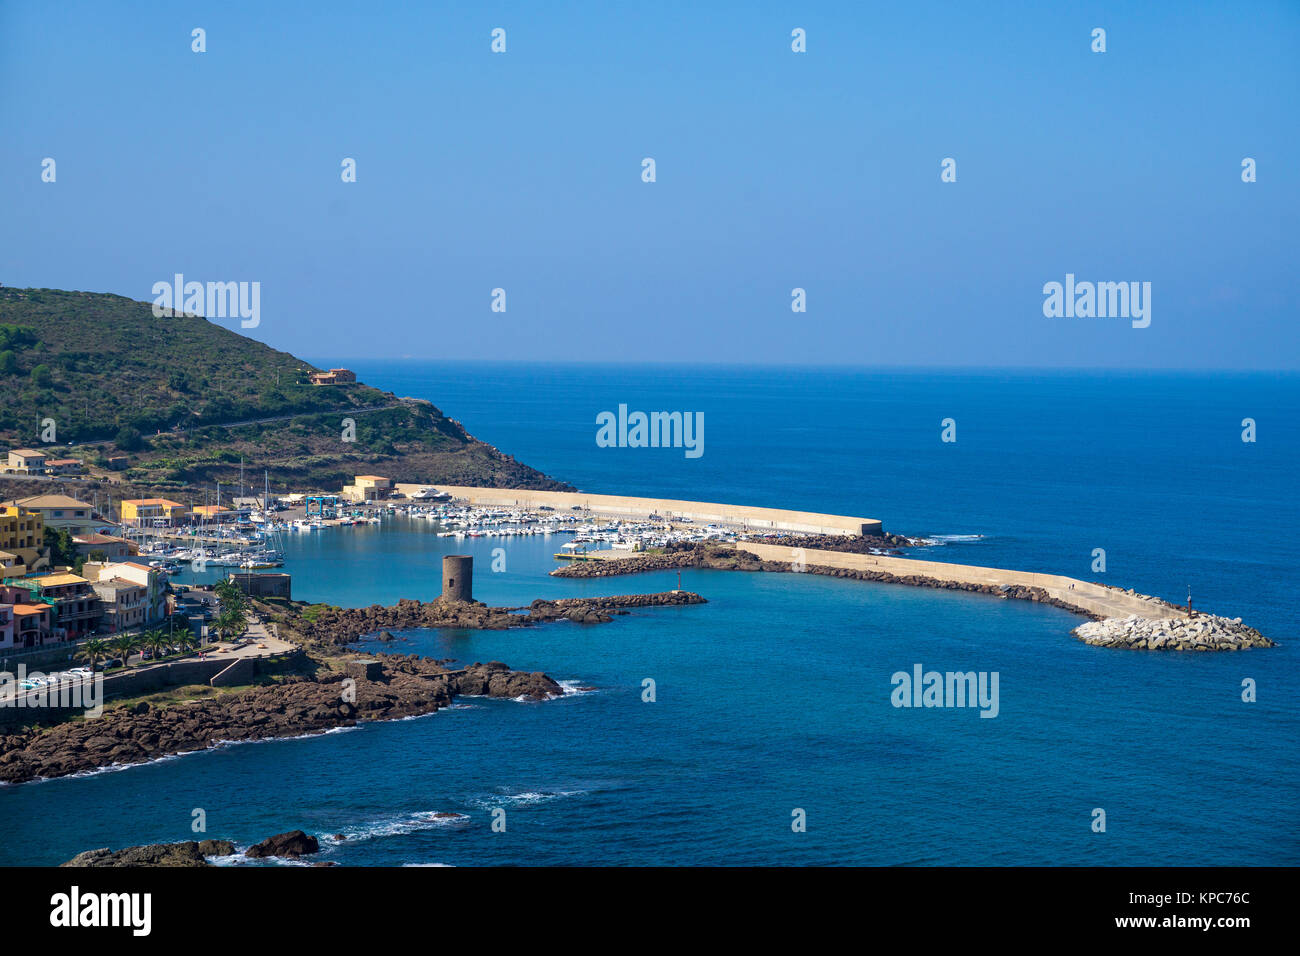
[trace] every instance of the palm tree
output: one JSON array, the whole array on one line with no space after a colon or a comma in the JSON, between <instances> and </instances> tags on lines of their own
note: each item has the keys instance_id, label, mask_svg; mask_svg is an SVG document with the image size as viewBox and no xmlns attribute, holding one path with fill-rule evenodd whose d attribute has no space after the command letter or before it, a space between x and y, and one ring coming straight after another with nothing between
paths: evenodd
<instances>
[{"instance_id":1,"label":"palm tree","mask_svg":"<svg viewBox=\"0 0 1300 956\"><path fill-rule=\"evenodd\" d=\"M153 652L154 659L160 657L167 649L169 644L166 633L160 629L155 628L147 631L142 635L140 640L141 646Z\"/></svg>"},{"instance_id":2,"label":"palm tree","mask_svg":"<svg viewBox=\"0 0 1300 956\"><path fill-rule=\"evenodd\" d=\"M186 628L185 630L177 632L173 639L174 643L184 651L189 651L194 649L199 644L199 640L190 629Z\"/></svg>"},{"instance_id":3,"label":"palm tree","mask_svg":"<svg viewBox=\"0 0 1300 956\"><path fill-rule=\"evenodd\" d=\"M223 610L233 610L242 611L246 604L245 594L232 581L226 580L216 584L213 589L221 604Z\"/></svg>"},{"instance_id":4,"label":"palm tree","mask_svg":"<svg viewBox=\"0 0 1300 956\"><path fill-rule=\"evenodd\" d=\"M96 663L109 655L111 649L107 641L97 638L91 638L82 645L78 652L78 658L88 661L92 673L94 672Z\"/></svg>"},{"instance_id":5,"label":"palm tree","mask_svg":"<svg viewBox=\"0 0 1300 956\"><path fill-rule=\"evenodd\" d=\"M129 657L140 645L140 639L136 635L126 634L122 634L112 640L111 647L121 656L124 670L129 666Z\"/></svg>"},{"instance_id":6,"label":"palm tree","mask_svg":"<svg viewBox=\"0 0 1300 956\"><path fill-rule=\"evenodd\" d=\"M223 609L216 619L215 626L218 634L224 639L242 634L247 627L247 623L242 612L231 609Z\"/></svg>"}]
</instances>

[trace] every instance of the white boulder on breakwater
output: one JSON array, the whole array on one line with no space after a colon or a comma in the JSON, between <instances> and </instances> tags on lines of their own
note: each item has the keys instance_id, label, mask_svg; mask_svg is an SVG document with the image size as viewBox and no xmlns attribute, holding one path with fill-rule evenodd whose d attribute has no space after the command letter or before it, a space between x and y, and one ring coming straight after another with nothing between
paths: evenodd
<instances>
[{"instance_id":1,"label":"white boulder on breakwater","mask_svg":"<svg viewBox=\"0 0 1300 956\"><path fill-rule=\"evenodd\" d=\"M1074 629L1073 634L1089 645L1137 649L1190 651L1231 650L1276 646L1255 629L1243 624L1241 618L1227 618L1204 614L1188 618L1144 618L1133 615L1122 618L1113 617L1087 622Z\"/></svg>"}]
</instances>

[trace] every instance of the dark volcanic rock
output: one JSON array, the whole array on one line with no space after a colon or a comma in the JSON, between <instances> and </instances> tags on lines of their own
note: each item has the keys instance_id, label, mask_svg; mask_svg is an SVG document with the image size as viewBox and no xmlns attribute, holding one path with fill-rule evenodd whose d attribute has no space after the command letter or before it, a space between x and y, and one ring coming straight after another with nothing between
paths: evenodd
<instances>
[{"instance_id":1,"label":"dark volcanic rock","mask_svg":"<svg viewBox=\"0 0 1300 956\"><path fill-rule=\"evenodd\" d=\"M492 661L485 664L475 663L453 677L457 693L463 695L545 700L564 695L562 687L542 672L527 673L510 671L504 663Z\"/></svg>"},{"instance_id":2,"label":"dark volcanic rock","mask_svg":"<svg viewBox=\"0 0 1300 956\"><path fill-rule=\"evenodd\" d=\"M210 865L205 858L209 856L223 856L233 854L235 849L232 842L220 840L206 840L199 842L192 841L168 844L155 844L124 848L116 851L104 848L83 852L61 866L68 867L110 867L133 866L178 867L200 867Z\"/></svg>"},{"instance_id":3,"label":"dark volcanic rock","mask_svg":"<svg viewBox=\"0 0 1300 956\"><path fill-rule=\"evenodd\" d=\"M476 629L501 629L530 626L561 619L590 623L607 623L621 608L671 606L704 602L704 598L684 592L659 593L586 598L536 601L522 614L515 608L493 608L478 602L433 601L427 603L404 598L392 607L373 606L359 609L327 608L319 610L312 621L298 614L289 624L308 640L333 645L352 644L364 635L378 632L378 639L385 642L393 637L388 629L453 628Z\"/></svg>"},{"instance_id":4,"label":"dark volcanic rock","mask_svg":"<svg viewBox=\"0 0 1300 956\"><path fill-rule=\"evenodd\" d=\"M295 830L270 837L244 851L246 856L252 858L279 857L295 859L301 856L318 852L319 843L316 837L307 834L301 830Z\"/></svg>"},{"instance_id":5,"label":"dark volcanic rock","mask_svg":"<svg viewBox=\"0 0 1300 956\"><path fill-rule=\"evenodd\" d=\"M13 783L60 776L115 764L139 763L172 754L205 749L223 741L241 741L300 736L353 725L360 720L386 720L426 714L450 704L456 693L543 699L561 694L563 689L543 673L512 673L504 664L476 665L458 673L415 655L376 655L382 669L380 679L346 678L343 673L322 670L312 677L298 675L229 696L197 700L136 713L133 708L108 708L97 718L62 723L46 728L28 728L0 735L0 780Z\"/></svg>"}]
</instances>

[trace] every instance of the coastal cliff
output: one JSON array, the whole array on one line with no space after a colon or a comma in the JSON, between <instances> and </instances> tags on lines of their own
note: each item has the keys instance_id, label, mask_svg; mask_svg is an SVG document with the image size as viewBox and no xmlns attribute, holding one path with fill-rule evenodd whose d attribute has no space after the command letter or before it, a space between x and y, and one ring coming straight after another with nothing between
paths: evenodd
<instances>
[{"instance_id":1,"label":"coastal cliff","mask_svg":"<svg viewBox=\"0 0 1300 956\"><path fill-rule=\"evenodd\" d=\"M0 782L17 783L109 767L143 763L166 756L207 749L226 743L310 735L367 721L388 720L433 713L461 695L547 700L564 695L560 685L544 673L512 671L501 662L476 663L456 672L416 656L379 655L380 671L377 680L323 668L313 676L298 675L229 696L180 702L164 707L145 703L108 709L98 718L66 722L47 729L32 728L17 734L0 735Z\"/></svg>"}]
</instances>

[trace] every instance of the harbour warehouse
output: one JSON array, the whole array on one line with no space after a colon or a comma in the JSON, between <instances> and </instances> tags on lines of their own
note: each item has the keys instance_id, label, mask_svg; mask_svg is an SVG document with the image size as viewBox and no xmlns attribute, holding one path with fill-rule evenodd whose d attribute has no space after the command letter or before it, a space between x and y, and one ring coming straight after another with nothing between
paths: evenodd
<instances>
[{"instance_id":1,"label":"harbour warehouse","mask_svg":"<svg viewBox=\"0 0 1300 956\"><path fill-rule=\"evenodd\" d=\"M855 535L883 535L882 522L877 519L738 505L657 498L647 498L597 494L441 485L434 485L438 490L476 506L507 507L534 510L546 508L562 511L578 509L601 515L640 518L656 515L666 520L679 519L732 526L752 531L800 532L814 534ZM398 484L395 489L406 494L427 486Z\"/></svg>"}]
</instances>

